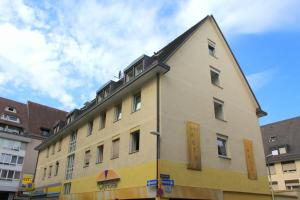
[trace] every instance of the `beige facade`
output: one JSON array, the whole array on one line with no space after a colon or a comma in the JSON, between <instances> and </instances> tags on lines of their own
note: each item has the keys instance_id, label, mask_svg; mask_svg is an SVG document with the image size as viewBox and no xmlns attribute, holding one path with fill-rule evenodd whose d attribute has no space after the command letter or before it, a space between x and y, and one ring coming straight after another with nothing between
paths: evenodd
<instances>
[{"instance_id":1,"label":"beige facade","mask_svg":"<svg viewBox=\"0 0 300 200\"><path fill-rule=\"evenodd\" d=\"M131 88L126 92L122 87L105 100L100 102L60 132L53 138L38 147L40 151L35 182L37 190L44 194L50 191L60 193L60 198L71 199L125 199L156 198L156 188L146 183L162 175L174 181L174 185L167 186L162 183L163 198L208 199L270 199L263 149L257 113L260 108L250 88L215 22L212 16L208 16L169 54L162 64L152 65L131 82L125 83L126 88ZM72 179L66 180L66 173L67 157L71 154L75 154L74 166ZM157 130L160 134L160 158L158 175L156 165L156 137L149 133ZM132 144L131 133L140 130L139 145L139 150L132 154L130 150ZM133 95L141 91L141 109L132 113L133 103ZM76 151L69 153L70 134L77 129ZM112 159L112 143L115 138L120 138L119 147L119 157ZM49 166L55 166L56 161L60 162L58 176L48 177ZM103 162L96 164L97 146L104 144ZM122 117L120 121L115 121L116 110L114 106L122 103ZM62 150L51 155L51 148L62 138ZM100 120L99 116L106 110L106 121L105 128L99 129ZM218 71L218 84L212 83L212 69ZM198 163L197 167L193 169L187 167L190 161ZM92 134L88 136L89 124L93 120L93 129ZM85 152L91 155L88 166L86 166ZM161 68L165 65L170 66L169 70L165 71ZM188 122L192 123L196 128L189 129ZM68 187L65 183L71 183L71 188L69 192ZM212 42L214 49L207 48ZM50 146L49 157L46 151ZM44 169L47 175L44 179ZM246 140L250 146L245 145ZM157 70L151 74L151 70ZM103 173L105 177L103 182Z\"/></svg>"},{"instance_id":2,"label":"beige facade","mask_svg":"<svg viewBox=\"0 0 300 200\"><path fill-rule=\"evenodd\" d=\"M300 176L300 161L296 160L296 161L287 162L279 163L281 162L275 163L270 165L270 170L272 186L274 191L294 190L298 190L300 187L300 182L299 184Z\"/></svg>"}]
</instances>

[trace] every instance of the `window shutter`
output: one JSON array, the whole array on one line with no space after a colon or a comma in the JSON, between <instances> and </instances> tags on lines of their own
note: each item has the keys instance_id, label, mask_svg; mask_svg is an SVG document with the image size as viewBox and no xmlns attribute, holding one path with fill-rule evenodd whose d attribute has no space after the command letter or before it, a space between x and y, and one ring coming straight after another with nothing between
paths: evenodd
<instances>
[{"instance_id":1,"label":"window shutter","mask_svg":"<svg viewBox=\"0 0 300 200\"><path fill-rule=\"evenodd\" d=\"M253 142L251 140L245 139L244 140L244 144L245 156L247 168L248 174L248 178L252 180L257 180L257 173L255 161L254 157L253 148Z\"/></svg>"},{"instance_id":2,"label":"window shutter","mask_svg":"<svg viewBox=\"0 0 300 200\"><path fill-rule=\"evenodd\" d=\"M201 171L201 161L200 142L200 125L196 123L188 121L186 124L187 145L188 159L188 163L187 167L188 169L197 170Z\"/></svg>"}]
</instances>

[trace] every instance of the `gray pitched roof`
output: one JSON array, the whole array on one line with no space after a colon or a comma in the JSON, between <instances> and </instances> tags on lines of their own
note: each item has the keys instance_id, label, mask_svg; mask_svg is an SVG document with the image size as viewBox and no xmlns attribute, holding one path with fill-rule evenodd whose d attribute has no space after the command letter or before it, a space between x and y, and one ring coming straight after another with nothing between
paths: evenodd
<instances>
[{"instance_id":1,"label":"gray pitched roof","mask_svg":"<svg viewBox=\"0 0 300 200\"><path fill-rule=\"evenodd\" d=\"M267 159L267 162L271 163L278 162L294 160L299 160L300 158L300 144L299 146L300 140L300 116L293 118L261 126L262 136L264 147L265 155L267 155L271 154L271 151L275 148L286 146L287 148L287 153L285 154L280 155L271 157L272 158ZM271 143L270 139L271 136L276 137L276 140L272 142Z\"/></svg>"}]
</instances>

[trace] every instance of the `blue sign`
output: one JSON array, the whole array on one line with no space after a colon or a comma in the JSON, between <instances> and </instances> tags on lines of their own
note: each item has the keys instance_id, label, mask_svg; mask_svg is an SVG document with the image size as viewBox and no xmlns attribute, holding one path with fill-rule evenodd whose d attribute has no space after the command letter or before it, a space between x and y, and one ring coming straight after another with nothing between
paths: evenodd
<instances>
[{"instance_id":1,"label":"blue sign","mask_svg":"<svg viewBox=\"0 0 300 200\"><path fill-rule=\"evenodd\" d=\"M161 184L165 186L174 186L174 180L163 179L162 181L161 179Z\"/></svg>"},{"instance_id":2,"label":"blue sign","mask_svg":"<svg viewBox=\"0 0 300 200\"><path fill-rule=\"evenodd\" d=\"M147 186L156 186L157 184L157 180L155 179L153 180L147 180Z\"/></svg>"}]
</instances>

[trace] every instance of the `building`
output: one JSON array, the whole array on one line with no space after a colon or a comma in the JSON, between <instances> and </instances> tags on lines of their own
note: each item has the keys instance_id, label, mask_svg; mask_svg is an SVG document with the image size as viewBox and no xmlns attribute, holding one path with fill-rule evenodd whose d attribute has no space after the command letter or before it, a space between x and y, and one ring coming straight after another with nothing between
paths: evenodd
<instances>
[{"instance_id":1,"label":"building","mask_svg":"<svg viewBox=\"0 0 300 200\"><path fill-rule=\"evenodd\" d=\"M32 102L25 104L0 97L0 199L12 199L18 191L20 196L24 196L23 191L24 191L26 195L27 185L23 181L30 183L32 180L35 170L38 153L39 152L33 149L42 142L42 140L50 136L54 122L58 120L64 119L67 113L63 111L52 108Z\"/></svg>"},{"instance_id":2,"label":"building","mask_svg":"<svg viewBox=\"0 0 300 200\"><path fill-rule=\"evenodd\" d=\"M252 91L242 71L217 24L212 16L208 16L151 56L142 55L125 68L118 81L110 81L97 91L96 98L82 108L71 112L68 116L66 125L37 147L39 154L35 179L36 189L32 194L34 198L47 198L78 199L152 199L157 196L167 199L212 199L216 200L251 199L270 199L260 128L258 118L267 114L261 108ZM56 145L62 146L50 155Z\"/></svg>"},{"instance_id":3,"label":"building","mask_svg":"<svg viewBox=\"0 0 300 200\"><path fill-rule=\"evenodd\" d=\"M300 188L299 179L300 181L300 144L299 146L300 138L300 116L295 118L289 119L265 125L261 127L263 141L265 154L270 156L267 156L266 161L270 170L272 187L275 191L282 190L299 190Z\"/></svg>"}]
</instances>

